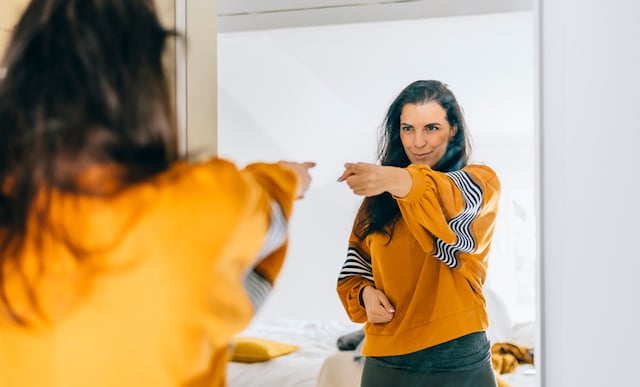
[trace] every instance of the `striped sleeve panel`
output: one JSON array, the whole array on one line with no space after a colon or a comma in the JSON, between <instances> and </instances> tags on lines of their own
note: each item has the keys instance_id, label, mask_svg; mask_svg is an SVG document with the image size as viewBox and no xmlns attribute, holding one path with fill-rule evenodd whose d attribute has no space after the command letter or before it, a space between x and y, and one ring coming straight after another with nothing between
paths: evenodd
<instances>
[{"instance_id":1,"label":"striped sleeve panel","mask_svg":"<svg viewBox=\"0 0 640 387\"><path fill-rule=\"evenodd\" d=\"M455 268L458 264L457 255L458 252L467 253L472 252L476 246L476 242L473 238L471 231L471 224L479 216L483 195L482 190L471 178L466 172L460 171L447 173L461 192L464 199L464 206L463 211L448 222L450 227L456 235L456 240L454 244L447 244L439 239L435 239L436 250L434 256L451 268Z\"/></svg>"},{"instance_id":2,"label":"striped sleeve panel","mask_svg":"<svg viewBox=\"0 0 640 387\"><path fill-rule=\"evenodd\" d=\"M346 260L342 267L338 278L338 282L352 276L359 276L374 282L372 270L372 266L370 260L364 258L366 257L356 249L351 247L348 250Z\"/></svg>"},{"instance_id":3,"label":"striped sleeve panel","mask_svg":"<svg viewBox=\"0 0 640 387\"><path fill-rule=\"evenodd\" d=\"M244 286L250 299L254 309L254 311L258 311L264 304L267 298L272 291L273 285L256 271L252 269L245 277L244 282Z\"/></svg>"},{"instance_id":4,"label":"striped sleeve panel","mask_svg":"<svg viewBox=\"0 0 640 387\"><path fill-rule=\"evenodd\" d=\"M256 260L257 263L279 248L286 241L287 235L287 222L283 212L280 206L276 201L271 201L271 215L270 226L263 247ZM247 274L244 279L244 286L251 300L253 306L256 311L263 305L271 291L273 286L267 279L263 277L256 271L252 269Z\"/></svg>"}]
</instances>

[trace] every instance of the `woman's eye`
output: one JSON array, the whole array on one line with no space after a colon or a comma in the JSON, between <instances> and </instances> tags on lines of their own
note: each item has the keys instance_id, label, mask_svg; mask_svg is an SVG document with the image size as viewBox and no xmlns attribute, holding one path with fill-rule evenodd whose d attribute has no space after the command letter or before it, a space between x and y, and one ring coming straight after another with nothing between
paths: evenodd
<instances>
[{"instance_id":1,"label":"woman's eye","mask_svg":"<svg viewBox=\"0 0 640 387\"><path fill-rule=\"evenodd\" d=\"M438 127L434 125L429 125L425 128L429 131L433 131L438 130Z\"/></svg>"},{"instance_id":2,"label":"woman's eye","mask_svg":"<svg viewBox=\"0 0 640 387\"><path fill-rule=\"evenodd\" d=\"M412 127L410 126L401 126L401 131L408 131L412 130Z\"/></svg>"}]
</instances>

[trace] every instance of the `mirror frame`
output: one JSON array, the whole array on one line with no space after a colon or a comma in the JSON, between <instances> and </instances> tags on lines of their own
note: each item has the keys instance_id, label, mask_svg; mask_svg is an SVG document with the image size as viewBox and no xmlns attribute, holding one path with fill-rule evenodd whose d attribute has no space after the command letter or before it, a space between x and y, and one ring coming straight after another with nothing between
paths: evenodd
<instances>
[{"instance_id":1,"label":"mirror frame","mask_svg":"<svg viewBox=\"0 0 640 387\"><path fill-rule=\"evenodd\" d=\"M181 150L189 154L189 145L198 143L199 135L198 128L215 126L213 131L204 131L203 136L206 146L217 154L217 72L216 59L216 39L209 39L220 31L235 31L239 30L273 28L284 23L290 27L294 26L290 18L274 16L268 12L249 15L226 15L224 21L212 22L210 18L202 17L206 13L192 5L188 7L187 0L176 0L176 26L179 31L186 31L185 35L189 41L190 50L187 55L178 49L176 62L177 98L178 115L181 130L180 135ZM544 245L541 231L543 208L541 189L542 180L541 115L542 94L541 87L541 52L542 36L540 0L515 0L511 1L491 0L484 0L473 11L456 2L457 15L497 12L515 12L532 9L534 29L533 33L534 83L534 124L534 190L536 243L535 260L535 337L536 361L534 365L536 372L535 386L539 387L543 386L545 364L544 353L542 346L545 328L543 316L544 280L543 275L544 261L541 255ZM388 20L393 17L408 19L407 13L414 15L427 14L441 17L454 15L437 8L431 8L429 13L425 13L426 7L432 6L421 2L406 2L403 6L412 11L403 13L405 17L389 11L390 4L378 4L373 16L369 15L369 21L380 20ZM322 19L297 19L307 25L320 25L329 22L345 22L345 15L352 21L364 21L358 12L361 7L355 5L324 12ZM217 14L216 0L202 0L203 4L211 14ZM194 101L202 95L207 97L205 106L201 103L196 107L188 105L190 101ZM203 55L203 49L215 54L211 56ZM238 20L244 16L244 23Z\"/></svg>"}]
</instances>

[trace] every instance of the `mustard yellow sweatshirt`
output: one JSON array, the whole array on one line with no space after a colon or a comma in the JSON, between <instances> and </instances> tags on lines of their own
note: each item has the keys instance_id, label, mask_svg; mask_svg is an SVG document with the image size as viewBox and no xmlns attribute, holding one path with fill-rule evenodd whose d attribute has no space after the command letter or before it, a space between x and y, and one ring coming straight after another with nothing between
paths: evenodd
<instances>
[{"instance_id":1,"label":"mustard yellow sweatshirt","mask_svg":"<svg viewBox=\"0 0 640 387\"><path fill-rule=\"evenodd\" d=\"M19 268L4 267L4 286L15 310L30 322L27 328L11 322L5 310L0 309L0 387L131 387L224 386L229 340L249 323L255 311L279 273L286 251L286 222L291 211L298 182L295 173L276 164L252 164L241 171L228 161L214 159L198 164L180 163L150 181L136 185L107 198L73 196L54 192L46 229L41 241L44 262L40 271L34 230L39 228L32 222L25 247L20 254L23 263ZM26 284L30 284L40 309L40 313L30 304ZM70 253L71 247L83 253L79 261Z\"/></svg>"},{"instance_id":2,"label":"mustard yellow sweatshirt","mask_svg":"<svg viewBox=\"0 0 640 387\"><path fill-rule=\"evenodd\" d=\"M469 165L462 170L448 173L434 171L428 167L411 165L407 168L412 177L413 185L407 197L396 198L402 217L396 222L392 240L380 233L370 234L362 242L351 232L347 257L338 278L337 292L351 321L363 323L366 336L362 350L363 356L386 356L407 354L445 342L488 327L488 319L482 290L487 270L487 259L494 229L501 183L492 169L482 165ZM375 324L366 322L366 312L359 299L360 291L369 284L383 291L395 308L394 318L389 323Z\"/></svg>"}]
</instances>

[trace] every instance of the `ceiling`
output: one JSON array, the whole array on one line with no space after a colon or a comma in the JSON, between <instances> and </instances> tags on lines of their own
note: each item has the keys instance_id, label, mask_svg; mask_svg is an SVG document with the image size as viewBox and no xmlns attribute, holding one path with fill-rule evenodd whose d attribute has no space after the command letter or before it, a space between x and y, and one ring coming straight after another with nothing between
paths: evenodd
<instances>
[{"instance_id":1,"label":"ceiling","mask_svg":"<svg viewBox=\"0 0 640 387\"><path fill-rule=\"evenodd\" d=\"M533 9L533 0L381 0L377 1L363 0L217 0L219 32L229 32L249 30L301 27L306 26L398 20L437 17L444 17L495 13L529 11Z\"/></svg>"}]
</instances>

